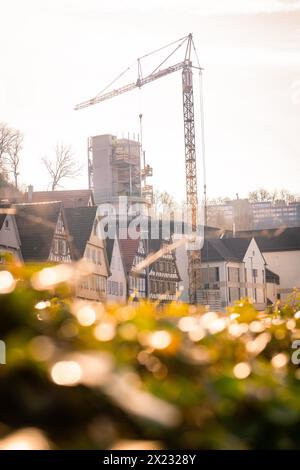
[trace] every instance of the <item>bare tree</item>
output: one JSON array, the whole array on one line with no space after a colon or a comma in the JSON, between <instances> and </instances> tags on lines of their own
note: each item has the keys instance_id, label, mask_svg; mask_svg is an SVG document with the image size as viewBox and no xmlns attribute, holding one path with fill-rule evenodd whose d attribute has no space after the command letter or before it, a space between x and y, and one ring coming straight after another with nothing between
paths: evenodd
<instances>
[{"instance_id":1,"label":"bare tree","mask_svg":"<svg viewBox=\"0 0 300 470\"><path fill-rule=\"evenodd\" d=\"M165 191L161 192L157 190L156 190L154 194L154 204L155 212L158 216L161 212L166 212L170 213L175 211L178 207L178 205L173 196L168 193Z\"/></svg>"},{"instance_id":2,"label":"bare tree","mask_svg":"<svg viewBox=\"0 0 300 470\"><path fill-rule=\"evenodd\" d=\"M45 157L41 159L43 162L51 179L51 190L54 191L60 184L63 179L68 178L76 178L79 174L82 168L74 158L74 156L70 146L65 145L61 143L56 145L55 150L55 157L52 161Z\"/></svg>"},{"instance_id":3,"label":"bare tree","mask_svg":"<svg viewBox=\"0 0 300 470\"><path fill-rule=\"evenodd\" d=\"M276 189L271 192L269 192L263 188L259 188L258 190L253 191L248 194L249 202L267 202L269 201L275 203L283 202L287 204L294 202L298 202L300 199L299 195L291 193L289 190L283 189L278 190Z\"/></svg>"},{"instance_id":4,"label":"bare tree","mask_svg":"<svg viewBox=\"0 0 300 470\"><path fill-rule=\"evenodd\" d=\"M12 136L4 158L5 163L6 167L8 173L12 173L14 177L14 184L16 189L18 189L18 180L20 161L20 153L23 147L23 141L24 137L22 133L17 130L12 131Z\"/></svg>"},{"instance_id":5,"label":"bare tree","mask_svg":"<svg viewBox=\"0 0 300 470\"><path fill-rule=\"evenodd\" d=\"M250 192L248 196L249 202L253 203L258 202L263 202L270 201L272 200L272 196L268 191L263 188L258 188L260 189Z\"/></svg>"},{"instance_id":6,"label":"bare tree","mask_svg":"<svg viewBox=\"0 0 300 470\"><path fill-rule=\"evenodd\" d=\"M281 189L278 194L277 201L282 201L286 203L287 204L291 203L296 202L299 200L299 196L296 195L285 189Z\"/></svg>"},{"instance_id":7,"label":"bare tree","mask_svg":"<svg viewBox=\"0 0 300 470\"><path fill-rule=\"evenodd\" d=\"M0 122L0 166L2 167L4 162L3 161L3 157L7 154L10 147L15 134L18 131L16 131L8 126L8 124L4 122Z\"/></svg>"}]
</instances>

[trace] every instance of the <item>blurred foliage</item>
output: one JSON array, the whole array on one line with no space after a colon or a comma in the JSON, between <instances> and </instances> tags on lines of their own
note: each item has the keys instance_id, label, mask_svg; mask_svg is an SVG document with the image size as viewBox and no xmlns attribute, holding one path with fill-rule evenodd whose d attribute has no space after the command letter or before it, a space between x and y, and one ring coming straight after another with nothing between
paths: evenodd
<instances>
[{"instance_id":1,"label":"blurred foliage","mask_svg":"<svg viewBox=\"0 0 300 470\"><path fill-rule=\"evenodd\" d=\"M126 305L91 304L72 298L72 282L75 273L68 267L65 274L61 268L6 264L0 272L0 338L6 344L6 364L0 365L0 440L12 432L31 427L42 430L53 449L98 449L113 448L121 440L134 440L157 441L160 448L221 449L277 449L300 448L300 368L291 362L293 342L300 337L300 296L296 291L286 305L277 304L267 312L257 312L249 300L244 299L223 313L208 312L204 307L189 306L178 302L164 306L146 302L130 302Z\"/></svg>"}]
</instances>

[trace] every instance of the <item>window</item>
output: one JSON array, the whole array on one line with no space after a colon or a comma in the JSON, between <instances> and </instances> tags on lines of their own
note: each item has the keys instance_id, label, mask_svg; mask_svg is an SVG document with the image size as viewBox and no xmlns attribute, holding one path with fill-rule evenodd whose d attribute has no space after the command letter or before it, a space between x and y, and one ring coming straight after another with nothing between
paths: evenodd
<instances>
[{"instance_id":1,"label":"window","mask_svg":"<svg viewBox=\"0 0 300 470\"><path fill-rule=\"evenodd\" d=\"M97 264L100 265L101 265L101 261L102 263L101 258L101 250L97 250Z\"/></svg>"},{"instance_id":2,"label":"window","mask_svg":"<svg viewBox=\"0 0 300 470\"><path fill-rule=\"evenodd\" d=\"M100 276L100 290L103 294L104 293L106 292L106 278L104 276Z\"/></svg>"},{"instance_id":3,"label":"window","mask_svg":"<svg viewBox=\"0 0 300 470\"><path fill-rule=\"evenodd\" d=\"M9 222L6 218L5 223L5 229L9 229Z\"/></svg>"},{"instance_id":4,"label":"window","mask_svg":"<svg viewBox=\"0 0 300 470\"><path fill-rule=\"evenodd\" d=\"M118 295L118 282L114 281L111 281L111 294L114 295ZM102 291L106 290L104 289L104 285L102 282Z\"/></svg>"},{"instance_id":5,"label":"window","mask_svg":"<svg viewBox=\"0 0 300 470\"><path fill-rule=\"evenodd\" d=\"M239 268L233 267L228 267L228 281L231 282L240 282L240 272Z\"/></svg>"},{"instance_id":6,"label":"window","mask_svg":"<svg viewBox=\"0 0 300 470\"><path fill-rule=\"evenodd\" d=\"M123 296L123 283L120 283L120 296Z\"/></svg>"},{"instance_id":7,"label":"window","mask_svg":"<svg viewBox=\"0 0 300 470\"><path fill-rule=\"evenodd\" d=\"M219 282L219 268L217 267L211 267L207 268L202 268L201 270L202 282L206 284Z\"/></svg>"},{"instance_id":8,"label":"window","mask_svg":"<svg viewBox=\"0 0 300 470\"><path fill-rule=\"evenodd\" d=\"M235 287L231 287L227 290L229 290L229 301L232 302L240 299L240 289Z\"/></svg>"},{"instance_id":9,"label":"window","mask_svg":"<svg viewBox=\"0 0 300 470\"><path fill-rule=\"evenodd\" d=\"M254 282L256 282L257 277L258 273L258 270L257 269L253 269L252 272Z\"/></svg>"},{"instance_id":10,"label":"window","mask_svg":"<svg viewBox=\"0 0 300 470\"><path fill-rule=\"evenodd\" d=\"M57 226L57 231L58 233L62 233L63 231L63 224L61 214L58 219Z\"/></svg>"},{"instance_id":11,"label":"window","mask_svg":"<svg viewBox=\"0 0 300 470\"><path fill-rule=\"evenodd\" d=\"M56 249L57 247L57 253L62 256L66 255L66 241L64 240L59 239L58 241L57 239Z\"/></svg>"}]
</instances>

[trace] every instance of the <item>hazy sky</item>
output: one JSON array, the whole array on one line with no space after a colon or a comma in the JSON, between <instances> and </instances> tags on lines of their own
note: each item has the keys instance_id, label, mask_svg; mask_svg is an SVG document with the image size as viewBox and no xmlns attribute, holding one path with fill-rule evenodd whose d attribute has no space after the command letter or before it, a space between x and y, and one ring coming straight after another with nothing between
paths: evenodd
<instances>
[{"instance_id":1,"label":"hazy sky","mask_svg":"<svg viewBox=\"0 0 300 470\"><path fill-rule=\"evenodd\" d=\"M139 56L192 32L204 74L205 137L208 197L222 195L245 196L249 190L262 186L272 189L284 187L294 192L300 193L300 1L293 0L94 0L0 0L1 13L0 20L1 61L0 78L0 119L21 130L25 135L21 181L25 184L33 184L36 189L46 189L48 180L40 161L41 156L51 156L57 140L72 145L77 158L85 165L81 178L75 181L65 181L65 187L86 187L86 140L89 135L112 133L120 136L139 132L138 114L143 113L144 146L148 161L154 168L153 184L156 188L169 191L180 201L185 193L181 79L180 72L147 85L142 89L75 113L72 107L79 102L94 96ZM136 68L118 84L125 84L136 77ZM196 111L199 111L198 78L195 74ZM198 154L198 168L200 180L202 165L199 145ZM198 120L195 127L199 137L200 129Z\"/></svg>"}]
</instances>

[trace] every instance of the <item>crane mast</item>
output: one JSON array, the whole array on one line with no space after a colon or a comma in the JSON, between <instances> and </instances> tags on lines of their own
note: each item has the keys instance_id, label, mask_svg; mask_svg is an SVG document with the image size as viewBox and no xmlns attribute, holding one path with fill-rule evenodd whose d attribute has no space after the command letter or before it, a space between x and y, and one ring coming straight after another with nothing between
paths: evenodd
<instances>
[{"instance_id":1,"label":"crane mast","mask_svg":"<svg viewBox=\"0 0 300 470\"><path fill-rule=\"evenodd\" d=\"M195 50L192 34L189 35L174 42L179 43L173 52L151 73L145 77L142 76L141 67L141 58L138 59L138 77L136 81L110 91L106 92L107 87L100 94L93 98L83 102L75 106L75 110L79 110L109 99L137 88L140 88L146 84L182 69L182 84L183 106L184 130L185 156L186 196L187 209L189 213L193 232L196 232L198 222L197 218L198 210L197 180L196 157L195 132L194 100L193 85L193 68L197 68L201 71L201 67L194 67L191 60L192 46ZM200 279L201 255L200 250L188 250L189 299L191 303L197 303L197 291L200 285ZM160 68L184 43L186 47L185 57L183 61L162 69ZM110 84L111 86L120 76ZM146 57L153 53L143 56Z\"/></svg>"},{"instance_id":2,"label":"crane mast","mask_svg":"<svg viewBox=\"0 0 300 470\"><path fill-rule=\"evenodd\" d=\"M198 199L197 188L196 148L195 145L195 130L194 107L193 79L192 64L190 60L186 58L182 72L183 115L184 121L185 164L186 180L186 196L187 210L189 211L192 228L192 232L196 232L197 228ZM197 290L200 284L200 272L201 262L199 250L188 250L188 266L189 288L189 297L191 303L196 303L197 299Z\"/></svg>"}]
</instances>

